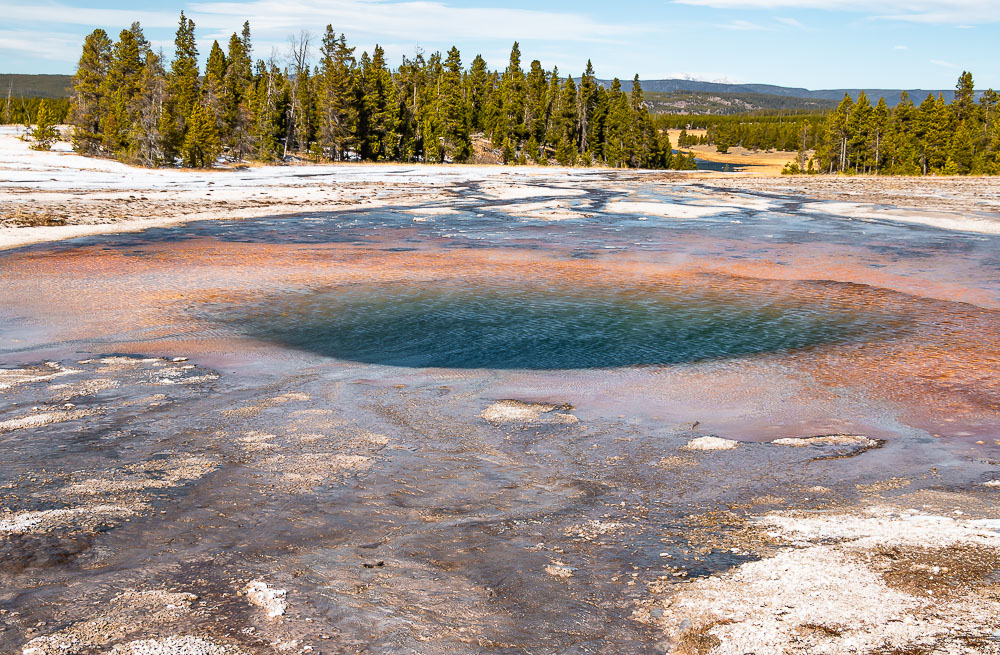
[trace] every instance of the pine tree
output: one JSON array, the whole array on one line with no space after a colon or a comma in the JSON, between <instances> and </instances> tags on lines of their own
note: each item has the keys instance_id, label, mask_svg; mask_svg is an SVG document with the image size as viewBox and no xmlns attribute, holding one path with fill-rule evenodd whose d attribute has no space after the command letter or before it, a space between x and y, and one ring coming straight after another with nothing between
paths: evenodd
<instances>
[{"instance_id":1,"label":"pine tree","mask_svg":"<svg viewBox=\"0 0 1000 655\"><path fill-rule=\"evenodd\" d=\"M544 151L547 145L554 146L557 139L558 130L557 126L561 121L560 110L562 79L560 77L558 67L554 67L548 76L548 88L546 94L545 128L539 140L540 148Z\"/></svg>"},{"instance_id":2,"label":"pine tree","mask_svg":"<svg viewBox=\"0 0 1000 655\"><path fill-rule=\"evenodd\" d=\"M575 144L569 138L564 135L560 139L556 147L556 152L555 156L558 163L563 166L572 166L576 163L577 151Z\"/></svg>"},{"instance_id":3,"label":"pine tree","mask_svg":"<svg viewBox=\"0 0 1000 655\"><path fill-rule=\"evenodd\" d=\"M916 109L908 94L904 91L901 95L899 102L891 114L887 150L889 173L896 175L914 175L920 173L915 136L915 127Z\"/></svg>"},{"instance_id":4,"label":"pine tree","mask_svg":"<svg viewBox=\"0 0 1000 655\"><path fill-rule=\"evenodd\" d=\"M607 120L607 138L604 148L605 163L609 166L617 168L627 165L630 155L630 129L632 121L631 109L629 105L628 96L622 91L620 81L615 77L609 92L609 112Z\"/></svg>"},{"instance_id":5,"label":"pine tree","mask_svg":"<svg viewBox=\"0 0 1000 655\"><path fill-rule=\"evenodd\" d=\"M610 110L610 92L600 85L596 85L594 92L593 110L589 120L589 135L585 150L583 154L588 155L591 160L604 161L606 154L604 150L607 137L607 122Z\"/></svg>"},{"instance_id":6,"label":"pine tree","mask_svg":"<svg viewBox=\"0 0 1000 655\"><path fill-rule=\"evenodd\" d=\"M997 116L1000 105L1000 95L992 89L988 89L983 93L980 103L981 116L983 121L981 140L981 160L975 172L981 174L995 175L1000 174L1000 123Z\"/></svg>"},{"instance_id":7,"label":"pine tree","mask_svg":"<svg viewBox=\"0 0 1000 655\"><path fill-rule=\"evenodd\" d=\"M526 132L529 137L533 137L537 140L544 138L548 117L548 84L547 75L539 60L532 60L525 82L526 95L524 123Z\"/></svg>"},{"instance_id":8,"label":"pine tree","mask_svg":"<svg viewBox=\"0 0 1000 655\"><path fill-rule=\"evenodd\" d=\"M398 121L398 105L396 97L396 90L384 58L384 50L376 44L373 57L369 58L366 51L361 58L359 74L361 101L359 115L359 131L358 136L361 146L361 157L366 160L387 161L396 158L399 144Z\"/></svg>"},{"instance_id":9,"label":"pine tree","mask_svg":"<svg viewBox=\"0 0 1000 655\"><path fill-rule=\"evenodd\" d=\"M508 66L501 78L499 93L500 116L494 131L493 139L495 143L503 142L509 137L514 142L518 142L524 136L523 132L525 108L525 77L520 62L520 53L519 44L515 41L511 51Z\"/></svg>"},{"instance_id":10,"label":"pine tree","mask_svg":"<svg viewBox=\"0 0 1000 655\"><path fill-rule=\"evenodd\" d=\"M284 133L280 121L283 111L280 100L285 81L273 59L267 62L259 60L256 65L254 84L249 91L250 133L250 149L254 159L267 162L275 160L279 155L281 138Z\"/></svg>"},{"instance_id":11,"label":"pine tree","mask_svg":"<svg viewBox=\"0 0 1000 655\"><path fill-rule=\"evenodd\" d=\"M228 147L232 156L239 160L244 159L249 153L251 146L250 138L251 116L249 105L249 92L253 83L252 74L252 46L249 22L245 22L241 35L233 33L230 39L227 52L223 89L223 101L222 130L225 143Z\"/></svg>"},{"instance_id":12,"label":"pine tree","mask_svg":"<svg viewBox=\"0 0 1000 655\"><path fill-rule=\"evenodd\" d=\"M592 62L588 59L585 71L581 78L576 111L579 123L578 136L579 142L578 146L581 153L587 150L597 153L600 149L599 144L602 136L596 128L595 121L595 114L597 107L599 87L596 82L596 78Z\"/></svg>"},{"instance_id":13,"label":"pine tree","mask_svg":"<svg viewBox=\"0 0 1000 655\"><path fill-rule=\"evenodd\" d=\"M73 94L71 102L70 122L73 126L73 145L77 151L86 154L95 154L99 152L103 139L100 126L101 122L103 93L106 89L104 82L110 62L112 43L103 29L96 29L86 37L76 73L73 78Z\"/></svg>"},{"instance_id":14,"label":"pine tree","mask_svg":"<svg viewBox=\"0 0 1000 655\"><path fill-rule=\"evenodd\" d=\"M644 96L638 74L635 74L633 80L629 98L632 120L631 124L629 165L634 168L651 166L651 150L655 140L653 125L646 106Z\"/></svg>"},{"instance_id":15,"label":"pine tree","mask_svg":"<svg viewBox=\"0 0 1000 655\"><path fill-rule=\"evenodd\" d=\"M541 151L538 141L533 134L529 139L525 147L525 153L535 164L545 164Z\"/></svg>"},{"instance_id":16,"label":"pine tree","mask_svg":"<svg viewBox=\"0 0 1000 655\"><path fill-rule=\"evenodd\" d=\"M182 156L184 165L188 167L210 167L217 157L221 149L214 118L202 103L198 102L192 108L188 117L186 133L182 148Z\"/></svg>"},{"instance_id":17,"label":"pine tree","mask_svg":"<svg viewBox=\"0 0 1000 655\"><path fill-rule=\"evenodd\" d=\"M333 31L332 26L328 25L322 42L320 66L316 77L317 91L317 112L319 116L319 140L321 148L327 157L333 160L343 160L354 146L358 115L356 103L354 68L356 63L353 54L355 48L348 48L343 33L338 39Z\"/></svg>"},{"instance_id":18,"label":"pine tree","mask_svg":"<svg viewBox=\"0 0 1000 655\"><path fill-rule=\"evenodd\" d=\"M501 155L503 163L508 165L516 163L516 154L512 139L508 136L504 141L502 148L502 153Z\"/></svg>"},{"instance_id":19,"label":"pine tree","mask_svg":"<svg viewBox=\"0 0 1000 655\"><path fill-rule=\"evenodd\" d=\"M167 160L173 159L185 140L187 119L193 108L199 101L199 81L198 52L195 40L195 23L186 17L182 10L178 29L175 36L175 51L168 80L168 105L164 113L165 121L161 122L160 130L163 134Z\"/></svg>"},{"instance_id":20,"label":"pine tree","mask_svg":"<svg viewBox=\"0 0 1000 655\"><path fill-rule=\"evenodd\" d=\"M963 72L958 81L953 103L951 105L952 122L955 126L950 141L948 158L946 164L949 173L965 175L982 166L979 162L980 154L980 119L975 101L973 77L970 72Z\"/></svg>"},{"instance_id":21,"label":"pine tree","mask_svg":"<svg viewBox=\"0 0 1000 655\"><path fill-rule=\"evenodd\" d=\"M50 150L52 145L58 138L58 133L55 127L56 121L49 109L49 104L46 100L40 103L36 116L36 124L30 135L33 142L30 147L35 150Z\"/></svg>"},{"instance_id":22,"label":"pine tree","mask_svg":"<svg viewBox=\"0 0 1000 655\"><path fill-rule=\"evenodd\" d=\"M577 148L576 133L576 128L578 120L577 110L578 90L576 85L571 76L567 76L561 88L556 109L553 114L548 142L558 148L560 143L565 140L573 147Z\"/></svg>"},{"instance_id":23,"label":"pine tree","mask_svg":"<svg viewBox=\"0 0 1000 655\"><path fill-rule=\"evenodd\" d=\"M489 98L492 93L490 82L490 77L485 61L481 55L477 55L472 63L468 77L469 83L469 121L471 131L482 132L486 129L486 114Z\"/></svg>"},{"instance_id":24,"label":"pine tree","mask_svg":"<svg viewBox=\"0 0 1000 655\"><path fill-rule=\"evenodd\" d=\"M141 35L141 30L135 30L124 30L120 33L119 41L113 45L108 70L103 82L104 87L101 94L101 120L102 148L106 152L117 157L124 157L130 149L129 139L133 117L128 110L140 90L139 84L144 64L145 53L141 49L145 40Z\"/></svg>"},{"instance_id":25,"label":"pine tree","mask_svg":"<svg viewBox=\"0 0 1000 655\"><path fill-rule=\"evenodd\" d=\"M936 97L930 94L918 110L918 128L917 132L922 142L922 157L924 174L943 172L948 160L948 148L949 136L952 132L951 114L942 95Z\"/></svg>"},{"instance_id":26,"label":"pine tree","mask_svg":"<svg viewBox=\"0 0 1000 655\"><path fill-rule=\"evenodd\" d=\"M961 122L972 119L976 110L975 99L974 83L972 74L966 71L962 72L956 85L956 89L952 106L957 121Z\"/></svg>"},{"instance_id":27,"label":"pine tree","mask_svg":"<svg viewBox=\"0 0 1000 655\"><path fill-rule=\"evenodd\" d=\"M842 172L847 169L850 136L849 121L854 109L854 100L846 93L837 109L829 115L826 126L828 147L823 153L823 157L828 163L830 172L837 171Z\"/></svg>"},{"instance_id":28,"label":"pine tree","mask_svg":"<svg viewBox=\"0 0 1000 655\"><path fill-rule=\"evenodd\" d=\"M205 75L201 91L201 101L208 109L219 129L225 125L226 109L226 101L225 82L227 62L226 57L217 41L214 41L206 64Z\"/></svg>"},{"instance_id":29,"label":"pine tree","mask_svg":"<svg viewBox=\"0 0 1000 655\"><path fill-rule=\"evenodd\" d=\"M470 140L469 115L464 96L463 79L463 72L459 50L454 46L449 50L441 81L441 116L444 156L458 162L465 162L472 156L472 149Z\"/></svg>"},{"instance_id":30,"label":"pine tree","mask_svg":"<svg viewBox=\"0 0 1000 655\"><path fill-rule=\"evenodd\" d=\"M850 115L847 122L847 144L848 152L846 161L848 168L857 173L866 173L869 165L868 156L868 145L872 128L872 121L873 109L864 91L860 91L858 98Z\"/></svg>"},{"instance_id":31,"label":"pine tree","mask_svg":"<svg viewBox=\"0 0 1000 655\"><path fill-rule=\"evenodd\" d=\"M881 96L872 114L872 129L874 142L873 165L873 171L876 175L880 174L883 167L883 163L884 149L883 145L889 125L889 110L884 98Z\"/></svg>"}]
</instances>

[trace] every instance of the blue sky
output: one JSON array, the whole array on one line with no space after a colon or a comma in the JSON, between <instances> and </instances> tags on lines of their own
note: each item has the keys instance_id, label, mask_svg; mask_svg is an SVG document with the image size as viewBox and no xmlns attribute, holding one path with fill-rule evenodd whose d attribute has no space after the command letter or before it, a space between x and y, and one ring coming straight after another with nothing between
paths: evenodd
<instances>
[{"instance_id":1,"label":"blue sky","mask_svg":"<svg viewBox=\"0 0 1000 655\"><path fill-rule=\"evenodd\" d=\"M243 2L166 0L156 3L116 0L0 0L0 72L72 73L84 35L100 26L114 36L134 20L140 20L153 44L170 54L178 14L182 9L195 21L202 55L206 55L213 39L223 42L249 18L257 57L287 57L289 36L306 30L317 39L328 22L361 51L382 44L392 64L420 48L428 52L458 45L466 63L479 52L495 67L504 67L513 40L520 40L525 66L533 58L577 75L591 57L599 77L629 78L635 73L646 79L687 76L700 79L766 83L813 88L867 87L951 88L962 69L973 71L978 87L1000 87L1000 0L662 0L650 2L483 0L252 0Z\"/></svg>"}]
</instances>

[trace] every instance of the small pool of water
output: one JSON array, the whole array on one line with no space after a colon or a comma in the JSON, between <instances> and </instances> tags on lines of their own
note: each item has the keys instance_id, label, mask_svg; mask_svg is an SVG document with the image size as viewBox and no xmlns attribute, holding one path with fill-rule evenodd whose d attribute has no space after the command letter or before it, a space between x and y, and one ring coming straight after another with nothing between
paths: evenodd
<instances>
[{"instance_id":1,"label":"small pool of water","mask_svg":"<svg viewBox=\"0 0 1000 655\"><path fill-rule=\"evenodd\" d=\"M236 328L255 337L342 360L405 367L517 369L570 369L671 364L799 349L824 344L876 338L899 326L895 319L762 293L753 294L697 289L604 288L564 289L541 285L495 286L448 282L420 287L408 284L363 285L269 297L263 302L226 311Z\"/></svg>"}]
</instances>

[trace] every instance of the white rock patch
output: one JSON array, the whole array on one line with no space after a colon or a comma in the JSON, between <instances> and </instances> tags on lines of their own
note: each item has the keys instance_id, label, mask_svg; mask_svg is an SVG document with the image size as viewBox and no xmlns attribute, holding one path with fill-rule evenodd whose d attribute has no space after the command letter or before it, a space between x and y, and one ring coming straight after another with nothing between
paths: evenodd
<instances>
[{"instance_id":1,"label":"white rock patch","mask_svg":"<svg viewBox=\"0 0 1000 655\"><path fill-rule=\"evenodd\" d=\"M89 410L77 410L75 411L61 411L43 412L31 414L14 419L10 419L5 421L0 421L0 433L64 422L93 415L97 412Z\"/></svg>"},{"instance_id":2,"label":"white rock patch","mask_svg":"<svg viewBox=\"0 0 1000 655\"><path fill-rule=\"evenodd\" d=\"M737 448L739 441L711 436L704 436L690 440L684 448L686 450L705 451L724 450L731 450Z\"/></svg>"},{"instance_id":3,"label":"white rock patch","mask_svg":"<svg viewBox=\"0 0 1000 655\"><path fill-rule=\"evenodd\" d=\"M233 645L220 645L197 636L180 636L155 639L138 640L116 646L109 651L109 655L240 655L245 652Z\"/></svg>"},{"instance_id":4,"label":"white rock patch","mask_svg":"<svg viewBox=\"0 0 1000 655\"><path fill-rule=\"evenodd\" d=\"M938 653L979 653L963 647L962 635L989 635L996 629L993 618L1000 609L1000 602L989 594L958 595L953 599L916 595L890 587L878 572L868 566L867 554L880 547L895 546L920 550L965 545L1000 549L1000 520L959 520L912 511L900 512L875 506L864 515L777 513L762 517L759 522L772 529L771 537L788 539L796 548L789 548L772 557L742 565L725 574L692 581L664 601L659 622L671 640L680 640L693 632L712 642L711 655L742 655L746 653L821 654L900 652L912 648Z\"/></svg>"},{"instance_id":5,"label":"white rock patch","mask_svg":"<svg viewBox=\"0 0 1000 655\"><path fill-rule=\"evenodd\" d=\"M488 406L479 416L491 424L498 427L507 424L519 424L541 422L552 424L574 424L578 422L578 418L571 414L554 411L561 407L547 403L535 403L509 399L495 402Z\"/></svg>"},{"instance_id":6,"label":"white rock patch","mask_svg":"<svg viewBox=\"0 0 1000 655\"><path fill-rule=\"evenodd\" d=\"M555 561L545 567L546 573L554 577L566 579L573 577L575 569L560 561Z\"/></svg>"},{"instance_id":7,"label":"white rock patch","mask_svg":"<svg viewBox=\"0 0 1000 655\"><path fill-rule=\"evenodd\" d=\"M287 593L286 590L275 589L268 586L264 581L259 580L255 580L248 583L245 588L245 592L250 603L264 610L266 614L269 618L276 618L285 614L287 607L287 603L285 599Z\"/></svg>"},{"instance_id":8,"label":"white rock patch","mask_svg":"<svg viewBox=\"0 0 1000 655\"><path fill-rule=\"evenodd\" d=\"M831 435L808 437L778 439L771 442L776 445L795 447L804 447L816 445L851 445L870 448L877 446L879 442L864 436L858 435L837 434Z\"/></svg>"}]
</instances>

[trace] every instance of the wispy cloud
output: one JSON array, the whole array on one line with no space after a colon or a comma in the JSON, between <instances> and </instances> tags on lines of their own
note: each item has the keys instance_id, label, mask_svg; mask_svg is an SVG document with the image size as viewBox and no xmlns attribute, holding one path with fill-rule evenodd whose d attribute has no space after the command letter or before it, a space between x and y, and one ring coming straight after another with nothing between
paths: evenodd
<instances>
[{"instance_id":1,"label":"wispy cloud","mask_svg":"<svg viewBox=\"0 0 1000 655\"><path fill-rule=\"evenodd\" d=\"M113 9L72 6L55 2L19 3L0 1L0 11L7 21L38 22L42 21L50 25L72 25L110 28L114 26L125 28L135 21L139 21L143 26L152 28L175 27L178 23L178 14L174 12L153 11L125 9Z\"/></svg>"},{"instance_id":2,"label":"wispy cloud","mask_svg":"<svg viewBox=\"0 0 1000 655\"><path fill-rule=\"evenodd\" d=\"M589 42L619 44L640 35L652 33L654 28L644 24L611 23L593 18L584 13L498 7L463 7L432 0L252 0L248 2L196 1L183 4L187 16L195 21L200 42L226 38L234 31L238 31L244 20L249 20L258 49L286 46L286 37L305 28L319 34L329 24L356 42L412 42L415 36L423 43L459 43L473 40L483 43L484 48L495 47L488 41L501 40L508 45L514 39L550 42ZM178 23L178 11L70 6L57 0L43 0L39 3L0 0L0 14L8 24L32 25L44 20L47 29L35 31L40 34L54 26L95 28L104 26L114 38L121 29L138 20L147 29L173 29ZM91 0L96 6L101 0Z\"/></svg>"},{"instance_id":3,"label":"wispy cloud","mask_svg":"<svg viewBox=\"0 0 1000 655\"><path fill-rule=\"evenodd\" d=\"M80 47L79 37L74 34L67 34L51 33L41 34L27 30L14 30L0 29L0 52L5 51L16 52L30 55L37 58L55 61L74 61L79 57Z\"/></svg>"},{"instance_id":4,"label":"wispy cloud","mask_svg":"<svg viewBox=\"0 0 1000 655\"><path fill-rule=\"evenodd\" d=\"M904 45L897 45L892 49L899 51L904 51L909 49L908 46Z\"/></svg>"},{"instance_id":5,"label":"wispy cloud","mask_svg":"<svg viewBox=\"0 0 1000 655\"><path fill-rule=\"evenodd\" d=\"M415 34L427 41L461 41L474 36L477 40L490 39L530 39L568 41L590 40L602 42L612 42L649 31L647 26L626 24L611 24L593 19L581 13L509 8L461 7L433 1L344 0L333 3L323 0L253 0L249 2L194 2L189 4L190 14L199 26L227 32L247 18L255 31L265 35L283 35L297 31L304 25L314 25L317 32L330 22L336 31L351 34L376 34L385 39L412 39Z\"/></svg>"},{"instance_id":6,"label":"wispy cloud","mask_svg":"<svg viewBox=\"0 0 1000 655\"><path fill-rule=\"evenodd\" d=\"M775 20L781 23L800 29L805 29L805 25L798 20L794 18L788 17L776 17Z\"/></svg>"},{"instance_id":7,"label":"wispy cloud","mask_svg":"<svg viewBox=\"0 0 1000 655\"><path fill-rule=\"evenodd\" d=\"M728 30L739 31L766 31L770 29L761 25L745 20L733 20L732 22L717 25L719 28Z\"/></svg>"},{"instance_id":8,"label":"wispy cloud","mask_svg":"<svg viewBox=\"0 0 1000 655\"><path fill-rule=\"evenodd\" d=\"M762 10L807 9L857 12L871 17L894 20L938 24L983 24L1000 22L1000 14L995 0L788 0L673 0L675 3L724 9L758 9Z\"/></svg>"},{"instance_id":9,"label":"wispy cloud","mask_svg":"<svg viewBox=\"0 0 1000 655\"><path fill-rule=\"evenodd\" d=\"M937 66L954 69L958 69L960 67L953 63L944 60L932 59L928 62Z\"/></svg>"}]
</instances>

